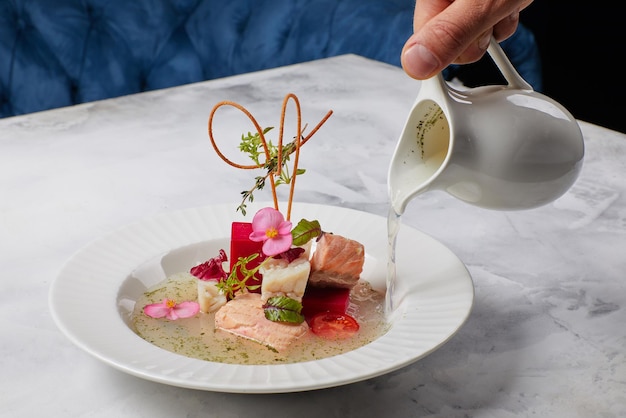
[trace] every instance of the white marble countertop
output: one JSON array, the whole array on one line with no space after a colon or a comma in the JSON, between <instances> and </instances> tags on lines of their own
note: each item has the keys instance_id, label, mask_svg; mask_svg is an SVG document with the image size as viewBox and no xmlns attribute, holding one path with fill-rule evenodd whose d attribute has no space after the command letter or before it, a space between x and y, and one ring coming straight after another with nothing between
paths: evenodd
<instances>
[{"instance_id":1,"label":"white marble countertop","mask_svg":"<svg viewBox=\"0 0 626 418\"><path fill-rule=\"evenodd\" d=\"M87 243L127 224L165 211L237 201L242 185L250 184L249 174L226 166L213 152L206 134L208 113L216 102L227 99L246 105L263 124L277 124L282 96L291 91L300 97L304 120L314 124L331 108L335 113L308 147L301 163L309 171L299 181L295 200L355 208L385 216L388 208L386 176L391 153L419 86L399 69L355 56L344 56L316 62L0 120L0 368L0 417L9 417L198 417L202 416L397 417L626 417L626 135L581 122L587 150L583 170L574 187L554 203L530 211L500 212L475 208L436 191L423 195L409 204L402 221L427 233L448 246L465 263L475 282L475 305L465 326L439 350L403 369L369 380L330 389L278 395L250 395L206 392L175 387L140 379L109 367L72 344L55 326L48 307L49 287L68 258ZM236 125L232 135L239 136L243 130Z\"/></svg>"}]
</instances>

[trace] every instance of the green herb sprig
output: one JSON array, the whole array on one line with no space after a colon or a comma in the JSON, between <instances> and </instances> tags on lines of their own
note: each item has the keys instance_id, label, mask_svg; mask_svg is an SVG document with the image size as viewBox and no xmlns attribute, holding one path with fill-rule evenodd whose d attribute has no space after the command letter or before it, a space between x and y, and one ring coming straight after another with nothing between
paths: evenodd
<instances>
[{"instance_id":1,"label":"green herb sprig","mask_svg":"<svg viewBox=\"0 0 626 418\"><path fill-rule=\"evenodd\" d=\"M260 264L254 268L250 269L246 268L248 263L260 256L258 252L245 257L239 257L237 262L233 266L227 278L218 282L217 287L229 299L233 299L238 291L239 292L250 291L258 289L261 285L251 285L247 283L257 272L263 263ZM241 273L242 279L239 278L238 272Z\"/></svg>"},{"instance_id":2,"label":"green herb sprig","mask_svg":"<svg viewBox=\"0 0 626 418\"><path fill-rule=\"evenodd\" d=\"M245 217L247 205L246 202L252 203L254 200L254 191L264 189L267 178L273 173L279 172L274 184L277 186L283 184L290 184L294 176L304 174L306 170L299 167L295 173L290 173L288 164L290 160L290 156L296 149L296 145L295 140L283 146L282 153L282 160L279 168L278 165L278 147L271 140L266 142L270 158L264 162L260 162L260 157L265 155L265 152L261 136L258 132L254 133L248 132L247 135L242 134L239 150L246 154L257 165L267 170L265 175L255 177L255 182L252 188L241 192L242 198L241 204L237 208ZM263 136L274 128L272 127L263 128Z\"/></svg>"}]
</instances>

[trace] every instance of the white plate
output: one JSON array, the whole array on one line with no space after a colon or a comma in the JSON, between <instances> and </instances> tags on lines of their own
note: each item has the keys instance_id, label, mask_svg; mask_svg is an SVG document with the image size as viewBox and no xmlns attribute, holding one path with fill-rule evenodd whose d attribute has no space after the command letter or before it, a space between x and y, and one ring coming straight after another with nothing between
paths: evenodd
<instances>
[{"instance_id":1,"label":"white plate","mask_svg":"<svg viewBox=\"0 0 626 418\"><path fill-rule=\"evenodd\" d=\"M273 365L238 365L210 362L186 357L159 348L136 335L128 325L134 302L147 288L175 272L186 271L192 266L214 256L220 248L228 248L231 221L249 219L262 204L250 205L246 219L235 211L235 205L219 205L168 213L131 225L93 242L70 259L52 285L50 293L51 312L58 327L78 346L109 365L135 376L170 385L212 391L240 393L273 393L302 391L344 385L384 374L412 363L439 348L463 325L471 310L474 294L473 282L464 265L450 250L434 239L414 229L401 226L396 248L397 280L394 292L396 310L387 333L368 345L344 354L311 362ZM296 222L302 218L319 220L323 229L360 241L366 248L366 259L362 278L379 288L384 288L387 269L387 219L355 210L312 204L294 203L291 219Z\"/></svg>"}]
</instances>

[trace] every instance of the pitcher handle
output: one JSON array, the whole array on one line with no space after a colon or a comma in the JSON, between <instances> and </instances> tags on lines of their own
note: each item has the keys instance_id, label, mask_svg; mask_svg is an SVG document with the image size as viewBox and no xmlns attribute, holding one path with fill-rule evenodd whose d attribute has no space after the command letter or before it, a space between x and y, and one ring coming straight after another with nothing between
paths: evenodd
<instances>
[{"instance_id":1,"label":"pitcher handle","mask_svg":"<svg viewBox=\"0 0 626 418\"><path fill-rule=\"evenodd\" d=\"M508 83L507 87L520 90L533 91L532 86L521 77L508 58L503 50L494 37L491 37L489 46L487 51ZM429 98L440 104L447 114L447 103L449 99L448 92L455 89L447 83L441 72L430 78L422 81L421 89L416 102L423 100L425 98Z\"/></svg>"},{"instance_id":2,"label":"pitcher handle","mask_svg":"<svg viewBox=\"0 0 626 418\"><path fill-rule=\"evenodd\" d=\"M492 35L488 49L488 52L498 68L508 82L509 87L522 90L533 90L532 86L524 80L513 66L499 44L498 43Z\"/></svg>"}]
</instances>

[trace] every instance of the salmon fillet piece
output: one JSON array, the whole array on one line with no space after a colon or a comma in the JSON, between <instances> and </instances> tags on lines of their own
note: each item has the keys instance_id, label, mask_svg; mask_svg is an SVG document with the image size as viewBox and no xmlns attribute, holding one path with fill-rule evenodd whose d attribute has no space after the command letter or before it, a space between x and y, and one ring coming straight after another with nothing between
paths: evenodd
<instances>
[{"instance_id":1,"label":"salmon fillet piece","mask_svg":"<svg viewBox=\"0 0 626 418\"><path fill-rule=\"evenodd\" d=\"M306 322L299 324L291 324L271 321L265 318L263 307L263 302L259 293L248 293L238 295L218 310L215 315L215 328L256 341L262 344L273 348L280 352L285 350L296 340L308 332L309 328Z\"/></svg>"},{"instance_id":2,"label":"salmon fillet piece","mask_svg":"<svg viewBox=\"0 0 626 418\"><path fill-rule=\"evenodd\" d=\"M352 288L358 281L363 268L365 257L365 250L363 245L357 241L339 235L328 233L324 233L317 242L316 248L311 257L311 272L309 278L309 282L310 286L327 287Z\"/></svg>"}]
</instances>

